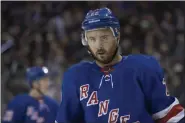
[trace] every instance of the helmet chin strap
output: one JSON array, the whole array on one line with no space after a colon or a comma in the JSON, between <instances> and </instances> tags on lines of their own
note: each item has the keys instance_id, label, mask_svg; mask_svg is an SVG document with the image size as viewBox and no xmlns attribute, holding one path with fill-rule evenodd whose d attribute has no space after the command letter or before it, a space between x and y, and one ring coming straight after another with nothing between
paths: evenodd
<instances>
[{"instance_id":1,"label":"helmet chin strap","mask_svg":"<svg viewBox=\"0 0 185 123\"><path fill-rule=\"evenodd\" d=\"M36 89L39 93L41 96L41 98L44 94L39 90L41 89Z\"/></svg>"},{"instance_id":2,"label":"helmet chin strap","mask_svg":"<svg viewBox=\"0 0 185 123\"><path fill-rule=\"evenodd\" d=\"M40 94L42 97L44 94L40 89L40 83L37 84L39 84L39 88L36 89Z\"/></svg>"}]
</instances>

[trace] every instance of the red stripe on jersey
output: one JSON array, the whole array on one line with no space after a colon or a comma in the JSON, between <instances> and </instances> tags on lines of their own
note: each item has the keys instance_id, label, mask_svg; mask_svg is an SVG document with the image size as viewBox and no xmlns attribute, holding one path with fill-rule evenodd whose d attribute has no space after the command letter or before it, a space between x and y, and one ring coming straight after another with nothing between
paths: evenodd
<instances>
[{"instance_id":1,"label":"red stripe on jersey","mask_svg":"<svg viewBox=\"0 0 185 123\"><path fill-rule=\"evenodd\" d=\"M170 119L175 116L183 110L183 107L179 104L178 104L174 106L166 116L160 119L156 120L156 123L165 123Z\"/></svg>"}]
</instances>

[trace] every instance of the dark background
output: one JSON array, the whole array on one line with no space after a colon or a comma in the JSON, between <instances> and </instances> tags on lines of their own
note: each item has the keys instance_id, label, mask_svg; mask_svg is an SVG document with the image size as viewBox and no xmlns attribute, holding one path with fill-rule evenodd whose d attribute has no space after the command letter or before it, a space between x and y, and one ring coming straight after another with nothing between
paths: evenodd
<instances>
[{"instance_id":1,"label":"dark background","mask_svg":"<svg viewBox=\"0 0 185 123\"><path fill-rule=\"evenodd\" d=\"M1 53L1 95L2 113L6 105L12 98L14 96L20 93L27 92L29 91L25 78L25 71L27 67L38 65L46 65L52 73L50 75L51 83L48 95L60 101L60 93L61 78L66 68L71 65L82 60L89 59L86 49L82 46L80 37L81 33L81 23L86 13L91 9L95 9L101 7L109 7L115 14L119 18L121 26L121 32L120 51L123 55L127 55L131 53L142 53L155 56L160 62L166 73L167 84L171 95L173 95L177 97L184 106L185 104L185 92L184 51L184 42L185 26L184 22L185 8L185 2L108 2L104 1L100 2L53 2L14 2L9 1L7 2L1 2L1 47L6 46L8 41L12 41L14 45L10 46L10 48Z\"/></svg>"}]
</instances>

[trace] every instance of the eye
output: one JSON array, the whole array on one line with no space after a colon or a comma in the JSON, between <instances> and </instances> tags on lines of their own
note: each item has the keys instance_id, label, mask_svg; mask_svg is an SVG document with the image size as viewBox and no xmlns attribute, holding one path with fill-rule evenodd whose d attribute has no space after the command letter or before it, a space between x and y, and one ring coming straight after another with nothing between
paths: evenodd
<instances>
[{"instance_id":1,"label":"eye","mask_svg":"<svg viewBox=\"0 0 185 123\"><path fill-rule=\"evenodd\" d=\"M107 40L108 38L108 36L106 35L104 36L102 36L101 39L103 40Z\"/></svg>"},{"instance_id":2,"label":"eye","mask_svg":"<svg viewBox=\"0 0 185 123\"><path fill-rule=\"evenodd\" d=\"M95 38L91 37L90 36L89 41L94 42L95 42Z\"/></svg>"}]
</instances>

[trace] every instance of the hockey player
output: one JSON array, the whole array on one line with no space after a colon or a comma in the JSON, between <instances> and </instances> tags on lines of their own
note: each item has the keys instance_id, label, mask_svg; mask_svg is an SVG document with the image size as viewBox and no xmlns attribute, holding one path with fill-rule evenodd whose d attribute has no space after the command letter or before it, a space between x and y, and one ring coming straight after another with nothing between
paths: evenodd
<instances>
[{"instance_id":1,"label":"hockey player","mask_svg":"<svg viewBox=\"0 0 185 123\"><path fill-rule=\"evenodd\" d=\"M45 67L34 67L27 69L27 78L31 88L29 93L27 94L22 94L15 97L14 98L8 105L4 116L2 120L2 123L53 123L55 120L58 108L59 108L59 106L56 101L55 101L49 97L45 96L46 93L48 88L49 83L48 74L48 69Z\"/></svg>"},{"instance_id":2,"label":"hockey player","mask_svg":"<svg viewBox=\"0 0 185 123\"><path fill-rule=\"evenodd\" d=\"M82 44L87 47L88 50L95 60L95 62L82 62L71 67L65 72L62 87L62 101L57 115L56 122L59 123L155 123L153 122L162 123L184 123L184 109L176 98L168 95L166 91L166 87L164 83L164 73L158 62L153 57L145 55L135 55L121 56L118 52L118 47L120 36L120 25L118 20L108 8L100 8L102 9L92 10L88 12L82 24L82 28L84 32L82 36Z\"/></svg>"}]
</instances>

